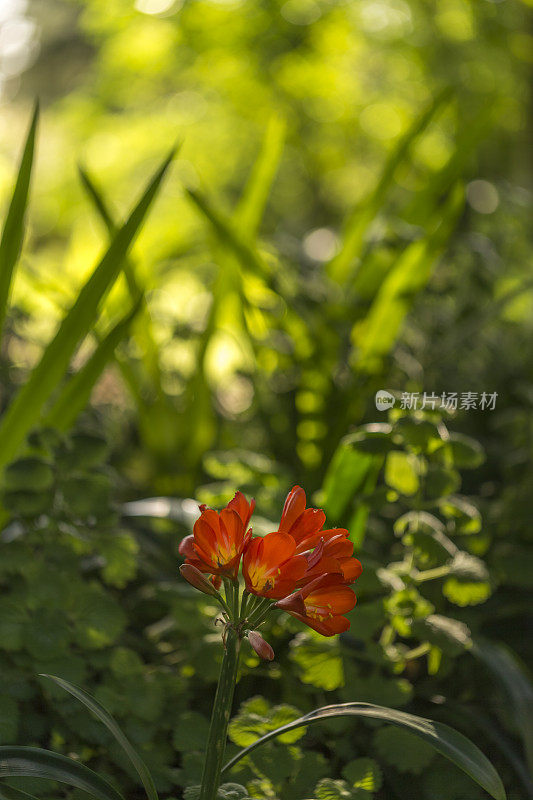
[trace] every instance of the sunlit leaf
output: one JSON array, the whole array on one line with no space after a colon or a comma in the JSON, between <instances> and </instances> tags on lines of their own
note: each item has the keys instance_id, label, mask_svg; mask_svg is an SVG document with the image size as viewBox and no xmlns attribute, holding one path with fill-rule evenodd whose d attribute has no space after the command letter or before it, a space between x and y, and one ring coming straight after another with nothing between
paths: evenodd
<instances>
[{"instance_id":1,"label":"sunlit leaf","mask_svg":"<svg viewBox=\"0 0 533 800\"><path fill-rule=\"evenodd\" d=\"M14 270L21 251L24 233L24 223L34 156L35 138L39 115L39 107L36 103L27 137L12 198L5 221L0 242L0 335L1 335L6 314Z\"/></svg>"}]
</instances>

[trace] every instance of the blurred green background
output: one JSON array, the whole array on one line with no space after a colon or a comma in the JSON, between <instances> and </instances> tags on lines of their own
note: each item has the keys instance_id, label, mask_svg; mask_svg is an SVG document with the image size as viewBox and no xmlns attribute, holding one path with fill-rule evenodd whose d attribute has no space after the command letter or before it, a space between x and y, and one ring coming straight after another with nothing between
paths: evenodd
<instances>
[{"instance_id":1,"label":"blurred green background","mask_svg":"<svg viewBox=\"0 0 533 800\"><path fill-rule=\"evenodd\" d=\"M348 526L366 569L348 638L324 643L287 620L274 624L271 638L280 662L265 667L249 656L237 694L238 703L254 692L266 696L242 709L231 739L245 745L249 725L260 734L278 717L341 697L407 707L457 726L492 755L514 800L532 797L533 695L525 666L533 654L525 632L531 603L531 492L533 439L533 284L531 236L531 179L533 26L530 0L219 0L2 0L0 7L0 200L7 211L34 98L42 104L24 244L11 289L0 362L2 412L12 405L145 183L175 142L178 151L119 278L75 339L68 374L51 375L48 396L25 419L20 408L0 430L3 508L0 641L4 677L0 739L73 752L125 781L123 759L72 702L34 679L37 672L54 672L96 691L138 745L168 797L197 780L219 649L208 601L199 603L175 577L178 538L190 531L197 500L221 505L239 488L258 500L259 531L274 525L289 487L298 482L327 512L330 523ZM400 797L463 800L483 796L450 767L393 734L335 724L286 756L280 744L235 776L260 798ZM398 413L401 392L497 392L496 409ZM392 415L375 409L374 394L385 388L399 399ZM20 434L18 445L6 444L14 418ZM430 514L419 531L409 513ZM435 569L435 579L419 579L418 572ZM82 391L71 379L88 375ZM175 723L183 717L191 741Z\"/></svg>"}]
</instances>

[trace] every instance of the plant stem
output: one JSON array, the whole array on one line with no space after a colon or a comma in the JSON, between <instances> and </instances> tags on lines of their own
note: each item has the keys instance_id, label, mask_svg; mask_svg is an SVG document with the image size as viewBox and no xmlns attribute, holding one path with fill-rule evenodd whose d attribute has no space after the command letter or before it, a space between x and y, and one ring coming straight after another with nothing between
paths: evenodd
<instances>
[{"instance_id":1,"label":"plant stem","mask_svg":"<svg viewBox=\"0 0 533 800\"><path fill-rule=\"evenodd\" d=\"M220 773L222 768L228 728L234 691L238 670L240 647L240 639L234 628L228 627L224 653L212 714L205 756L201 787L199 800L215 800L220 780Z\"/></svg>"},{"instance_id":2,"label":"plant stem","mask_svg":"<svg viewBox=\"0 0 533 800\"><path fill-rule=\"evenodd\" d=\"M449 565L445 565L438 567L419 572L416 575L414 579L416 583L421 583L426 581L431 580L442 578L448 576L451 572L453 568Z\"/></svg>"}]
</instances>

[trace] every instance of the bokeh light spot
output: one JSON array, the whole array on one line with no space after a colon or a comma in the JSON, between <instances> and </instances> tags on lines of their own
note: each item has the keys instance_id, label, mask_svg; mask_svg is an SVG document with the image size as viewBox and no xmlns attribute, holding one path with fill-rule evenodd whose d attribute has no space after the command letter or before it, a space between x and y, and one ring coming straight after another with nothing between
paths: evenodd
<instances>
[{"instance_id":1,"label":"bokeh light spot","mask_svg":"<svg viewBox=\"0 0 533 800\"><path fill-rule=\"evenodd\" d=\"M479 213L486 214L491 214L496 210L499 204L499 196L497 190L493 184L485 180L478 179L471 182L467 185L466 191L467 199L471 207Z\"/></svg>"}]
</instances>

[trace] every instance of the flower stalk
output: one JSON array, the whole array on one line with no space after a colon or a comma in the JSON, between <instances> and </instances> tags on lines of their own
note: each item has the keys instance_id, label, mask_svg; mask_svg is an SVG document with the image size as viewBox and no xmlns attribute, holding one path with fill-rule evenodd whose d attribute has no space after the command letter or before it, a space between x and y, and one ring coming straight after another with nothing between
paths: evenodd
<instances>
[{"instance_id":1,"label":"flower stalk","mask_svg":"<svg viewBox=\"0 0 533 800\"><path fill-rule=\"evenodd\" d=\"M205 755L204 765L199 800L215 800L220 781L220 775L223 763L227 734L238 670L241 640L239 635L233 626L227 625L225 645L222 663L212 714Z\"/></svg>"}]
</instances>

